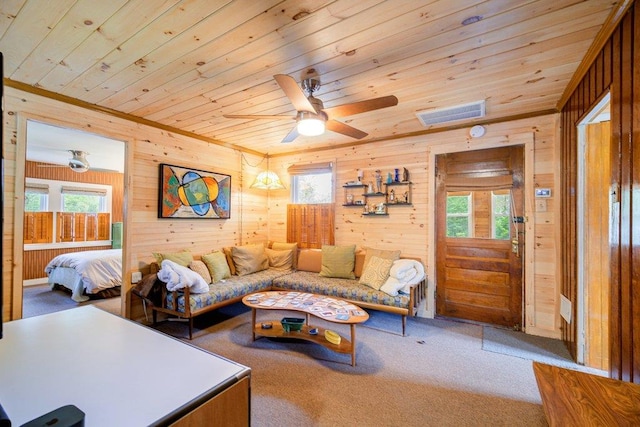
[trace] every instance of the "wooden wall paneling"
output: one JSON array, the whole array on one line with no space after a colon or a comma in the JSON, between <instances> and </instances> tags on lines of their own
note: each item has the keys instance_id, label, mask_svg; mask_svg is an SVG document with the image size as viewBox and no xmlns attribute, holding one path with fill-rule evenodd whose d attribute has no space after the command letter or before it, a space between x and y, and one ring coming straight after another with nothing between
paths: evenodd
<instances>
[{"instance_id":1,"label":"wooden wall paneling","mask_svg":"<svg viewBox=\"0 0 640 427\"><path fill-rule=\"evenodd\" d=\"M640 313L638 299L638 274L634 255L639 250L636 243L640 232L634 225L638 220L634 197L637 193L637 175L632 172L634 165L638 165L638 133L640 126L640 110L638 99L640 91L640 78L637 64L640 56L637 40L640 36L640 10L635 1L602 49L602 81L601 88L602 92L611 87L611 194L616 194L611 203L609 240L610 248L610 271L611 289L609 334L610 338L610 375L614 378L636 382L640 381ZM583 97L586 85L591 85L590 77L585 76L562 109L563 119L563 165L569 169L576 154L572 147L576 145L575 127L577 120L591 108ZM572 186L567 185L563 200L563 225L567 228L563 269L563 276L567 282L562 285L565 293L570 296L575 288L574 266L571 262L572 252L575 243L571 237L575 224L572 214L578 207L572 204L571 195ZM597 72L599 60L590 65ZM563 335L567 340L571 337L569 331ZM570 184L572 177L567 175L566 183ZM595 90L596 99L603 95Z\"/></svg>"},{"instance_id":2,"label":"wooden wall paneling","mask_svg":"<svg viewBox=\"0 0 640 427\"><path fill-rule=\"evenodd\" d=\"M633 95L632 104L632 115L630 139L632 144L631 163L634 167L631 172L633 193L630 209L633 213L630 219L631 223L627 225L632 231L631 241L633 242L629 263L631 270L631 282L632 286L630 299L633 310L631 320L633 347L633 381L640 384L640 231L638 214L640 210L640 177L637 171L640 160L640 42L640 6L636 3L634 12L633 47L633 71L632 78L633 84L632 91Z\"/></svg>"}]
</instances>

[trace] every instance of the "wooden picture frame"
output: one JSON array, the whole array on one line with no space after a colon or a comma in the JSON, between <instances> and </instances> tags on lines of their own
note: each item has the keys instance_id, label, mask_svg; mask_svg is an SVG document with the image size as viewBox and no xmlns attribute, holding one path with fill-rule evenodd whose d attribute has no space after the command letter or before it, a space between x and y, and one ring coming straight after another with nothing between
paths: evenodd
<instances>
[{"instance_id":1,"label":"wooden picture frame","mask_svg":"<svg viewBox=\"0 0 640 427\"><path fill-rule=\"evenodd\" d=\"M166 164L160 164L160 172L158 218L187 219L229 219L231 210L231 176L225 174Z\"/></svg>"}]
</instances>

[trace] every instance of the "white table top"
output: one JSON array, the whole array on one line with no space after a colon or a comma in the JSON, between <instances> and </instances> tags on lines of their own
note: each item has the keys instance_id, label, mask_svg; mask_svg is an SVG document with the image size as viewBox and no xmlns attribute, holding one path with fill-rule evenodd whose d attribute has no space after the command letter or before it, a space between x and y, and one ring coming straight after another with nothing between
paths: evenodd
<instances>
[{"instance_id":1,"label":"white table top","mask_svg":"<svg viewBox=\"0 0 640 427\"><path fill-rule=\"evenodd\" d=\"M145 426L157 423L170 414L175 414L194 404L193 400L206 394L209 398L251 372L248 368L92 306L87 306L45 315L4 323L3 337L0 341L0 402L14 425L20 425L62 406L73 404L86 414L85 426Z\"/></svg>"}]
</instances>

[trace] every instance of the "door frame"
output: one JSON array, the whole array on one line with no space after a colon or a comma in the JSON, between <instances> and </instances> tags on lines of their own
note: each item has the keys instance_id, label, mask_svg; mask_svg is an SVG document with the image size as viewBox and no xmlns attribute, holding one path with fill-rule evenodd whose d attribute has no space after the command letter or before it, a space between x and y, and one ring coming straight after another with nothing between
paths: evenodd
<instances>
[{"instance_id":1,"label":"door frame","mask_svg":"<svg viewBox=\"0 0 640 427\"><path fill-rule=\"evenodd\" d=\"M32 120L86 132L77 122L72 122L57 116L44 116L31 113L19 112L17 116L17 126L15 164L15 179L14 188L15 192L13 253L14 257L14 265L12 277L12 288L11 319L21 319L23 315L23 284L24 238L23 234L24 216L24 190L26 159L27 131L27 121ZM122 268L123 276L121 304L121 316L128 318L130 314L130 307L128 299L128 290L131 286L127 272L131 271L128 256L130 244L125 232L130 226L129 222L128 207L132 206L133 196L131 189L129 173L130 167L133 163L133 140L128 136L116 132L98 124L93 124L92 132L103 136L121 141L125 144L124 148L123 223L122 254Z\"/></svg>"},{"instance_id":2,"label":"door frame","mask_svg":"<svg viewBox=\"0 0 640 427\"><path fill-rule=\"evenodd\" d=\"M431 208L427 210L427 229L428 235L427 242L428 246L427 273L429 291L427 293L425 312L426 317L435 317L435 284L436 270L435 266L436 228L436 207L434 202L436 191L436 170L435 159L436 155L466 151L472 151L499 147L503 146L524 145L524 215L526 219L524 229L525 233L524 248L525 256L523 260L523 329L530 327L535 327L535 294L534 271L534 241L535 237L534 204L534 132L528 132L511 135L502 135L494 137L485 137L473 139L467 137L466 143L436 145L428 148L428 167L427 172L431 183L427 190L427 200L431 202Z\"/></svg>"}]
</instances>

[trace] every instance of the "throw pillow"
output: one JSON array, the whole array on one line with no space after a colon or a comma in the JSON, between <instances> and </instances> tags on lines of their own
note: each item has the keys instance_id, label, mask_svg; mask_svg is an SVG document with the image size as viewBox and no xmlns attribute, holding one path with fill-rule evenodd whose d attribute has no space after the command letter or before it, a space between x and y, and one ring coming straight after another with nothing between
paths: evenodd
<instances>
[{"instance_id":1,"label":"throw pillow","mask_svg":"<svg viewBox=\"0 0 640 427\"><path fill-rule=\"evenodd\" d=\"M305 271L318 273L321 271L322 263L322 251L318 249L302 249L299 254L297 266L297 271Z\"/></svg>"},{"instance_id":2,"label":"throw pillow","mask_svg":"<svg viewBox=\"0 0 640 427\"><path fill-rule=\"evenodd\" d=\"M227 263L229 267L231 275L236 275L237 273L236 272L235 265L233 261L232 251L232 247L225 247L224 246L223 251L227 259Z\"/></svg>"},{"instance_id":3,"label":"throw pillow","mask_svg":"<svg viewBox=\"0 0 640 427\"><path fill-rule=\"evenodd\" d=\"M197 273L204 279L207 284L212 283L212 278L208 269L204 262L199 260L195 260L190 263L189 268Z\"/></svg>"},{"instance_id":4,"label":"throw pillow","mask_svg":"<svg viewBox=\"0 0 640 427\"><path fill-rule=\"evenodd\" d=\"M211 283L216 283L223 279L231 277L231 274L229 266L227 262L227 258L223 252L216 251L212 253L201 256L202 260L206 266L211 277Z\"/></svg>"},{"instance_id":5,"label":"throw pillow","mask_svg":"<svg viewBox=\"0 0 640 427\"><path fill-rule=\"evenodd\" d=\"M269 266L269 261L265 251L264 245L260 244L255 244L253 245L246 245L232 248L232 255L236 270L237 275L241 276L267 269Z\"/></svg>"},{"instance_id":6,"label":"throw pillow","mask_svg":"<svg viewBox=\"0 0 640 427\"><path fill-rule=\"evenodd\" d=\"M172 253L152 253L158 265L161 265L163 260L169 260L175 262L175 263L185 267L188 267L193 260L193 256L190 251L183 251Z\"/></svg>"},{"instance_id":7,"label":"throw pillow","mask_svg":"<svg viewBox=\"0 0 640 427\"><path fill-rule=\"evenodd\" d=\"M389 259L393 261L400 259L401 250L385 250L367 247L365 247L366 254L365 255L363 267L362 272L366 271L368 263L372 256L376 256L380 258Z\"/></svg>"},{"instance_id":8,"label":"throw pillow","mask_svg":"<svg viewBox=\"0 0 640 427\"><path fill-rule=\"evenodd\" d=\"M270 249L279 250L292 250L292 268L297 270L298 258L297 243L289 243L277 242L273 242Z\"/></svg>"},{"instance_id":9,"label":"throw pillow","mask_svg":"<svg viewBox=\"0 0 640 427\"><path fill-rule=\"evenodd\" d=\"M393 264L393 260L389 259L385 259L377 256L371 256L368 264L360 278L359 283L369 286L378 291L385 283L389 276L389 272Z\"/></svg>"},{"instance_id":10,"label":"throw pillow","mask_svg":"<svg viewBox=\"0 0 640 427\"><path fill-rule=\"evenodd\" d=\"M291 270L293 265L293 250L278 250L265 248L265 252L269 261L269 267L280 270Z\"/></svg>"},{"instance_id":11,"label":"throw pillow","mask_svg":"<svg viewBox=\"0 0 640 427\"><path fill-rule=\"evenodd\" d=\"M319 274L324 277L330 277L355 279L354 271L355 257L355 245L340 246L322 245L322 266Z\"/></svg>"}]
</instances>

